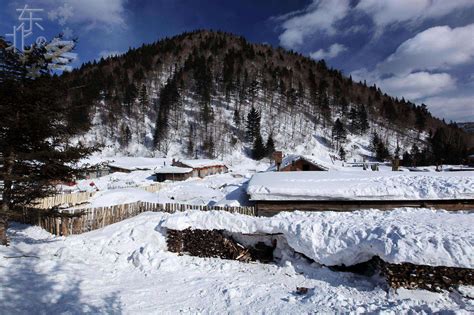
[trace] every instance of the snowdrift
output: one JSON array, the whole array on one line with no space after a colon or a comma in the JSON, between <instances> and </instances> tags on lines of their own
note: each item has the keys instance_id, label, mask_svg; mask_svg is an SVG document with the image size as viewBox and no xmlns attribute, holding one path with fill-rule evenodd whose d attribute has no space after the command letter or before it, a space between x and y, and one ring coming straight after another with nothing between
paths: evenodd
<instances>
[{"instance_id":1,"label":"snowdrift","mask_svg":"<svg viewBox=\"0 0 474 315\"><path fill-rule=\"evenodd\" d=\"M308 213L299 212L283 213L271 218L257 218L215 211L209 212L192 211L181 213L176 213L162 219L158 226L176 230L182 230L187 228L224 230L236 233L280 233L284 235L289 246L296 251L302 253L320 263L326 265L352 265L366 261L375 255L387 262L394 263L408 262L418 264L455 267L474 268L474 235L471 230L474 223L474 214L462 213L451 213L426 209L415 209L401 208L393 211L385 212L377 210L372 210L347 213L328 212Z\"/></svg>"}]
</instances>

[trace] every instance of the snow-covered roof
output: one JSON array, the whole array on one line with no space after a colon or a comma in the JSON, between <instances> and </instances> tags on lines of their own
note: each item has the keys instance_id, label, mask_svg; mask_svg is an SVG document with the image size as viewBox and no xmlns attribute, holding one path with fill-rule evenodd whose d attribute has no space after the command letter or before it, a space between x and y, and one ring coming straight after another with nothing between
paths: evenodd
<instances>
[{"instance_id":1,"label":"snow-covered roof","mask_svg":"<svg viewBox=\"0 0 474 315\"><path fill-rule=\"evenodd\" d=\"M172 166L165 166L155 171L156 174L184 174L192 172L194 170L191 168L180 167Z\"/></svg>"},{"instance_id":2,"label":"snow-covered roof","mask_svg":"<svg viewBox=\"0 0 474 315\"><path fill-rule=\"evenodd\" d=\"M190 159L186 160L181 160L177 161L189 167L194 168L208 167L217 166L225 166L225 164L221 161L209 159Z\"/></svg>"},{"instance_id":3,"label":"snow-covered roof","mask_svg":"<svg viewBox=\"0 0 474 315\"><path fill-rule=\"evenodd\" d=\"M268 172L255 174L250 181L247 190L251 200L335 200L339 199L350 200L381 200L440 199L469 199L474 198L474 178L471 172L428 172L418 173L382 171L378 172L366 171L339 171L317 172L299 172Z\"/></svg>"},{"instance_id":4,"label":"snow-covered roof","mask_svg":"<svg viewBox=\"0 0 474 315\"><path fill-rule=\"evenodd\" d=\"M109 166L132 171L139 170L151 170L160 166L164 166L167 160L163 158L132 157L110 157L112 158L97 156L93 156L86 159L82 160L78 163L79 166L83 166L87 165L90 166L100 164L108 164Z\"/></svg>"},{"instance_id":5,"label":"snow-covered roof","mask_svg":"<svg viewBox=\"0 0 474 315\"><path fill-rule=\"evenodd\" d=\"M327 170L330 168L328 166L322 165L320 161L317 161L314 157L310 156L294 154L287 154L283 159L280 168L282 168L286 167L294 162L299 161L297 160L303 159L309 162L322 169ZM276 166L274 165L267 170L270 171L274 171L276 170Z\"/></svg>"}]
</instances>

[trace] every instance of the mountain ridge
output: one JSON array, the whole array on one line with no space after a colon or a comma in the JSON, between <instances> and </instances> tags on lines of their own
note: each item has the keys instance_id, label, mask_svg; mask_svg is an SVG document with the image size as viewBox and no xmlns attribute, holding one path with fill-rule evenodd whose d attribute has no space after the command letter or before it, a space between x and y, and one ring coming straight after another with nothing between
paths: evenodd
<instances>
[{"instance_id":1,"label":"mountain ridge","mask_svg":"<svg viewBox=\"0 0 474 315\"><path fill-rule=\"evenodd\" d=\"M217 31L199 30L189 32L131 49L125 54L84 64L81 68L63 75L70 87L86 86L72 91L69 97L70 103L80 109L70 116L71 123L79 124L84 133L81 140L90 143L102 143L120 152L133 153L139 144L141 153L152 155L171 153L186 156L218 156L231 153L235 148L243 149L249 154L252 143L245 136L247 115L253 106L261 113L261 133L264 138L274 135L277 148L292 152L300 145L315 146L322 139L329 151L336 155L338 146L331 141L333 124L339 119L348 135L342 146L350 156L369 156L374 131L392 155L400 155L416 146L421 149L428 146L432 135L441 127L457 137L463 137L461 130L432 116L424 105L419 106L405 100L391 97L384 93L376 86L368 86L362 82L353 82L351 77L347 78L339 70L328 68L324 60L316 61L295 52L260 44L249 43L243 37ZM310 148L302 148L303 153L312 153ZM366 147L359 150L353 146Z\"/></svg>"}]
</instances>

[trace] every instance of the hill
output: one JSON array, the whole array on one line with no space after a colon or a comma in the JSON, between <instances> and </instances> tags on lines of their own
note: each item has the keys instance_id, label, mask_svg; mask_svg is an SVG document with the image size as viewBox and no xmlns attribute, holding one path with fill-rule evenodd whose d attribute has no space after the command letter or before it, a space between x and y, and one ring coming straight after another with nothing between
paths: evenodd
<instances>
[{"instance_id":1,"label":"hill","mask_svg":"<svg viewBox=\"0 0 474 315\"><path fill-rule=\"evenodd\" d=\"M168 38L130 50L122 55L85 64L79 69L63 75L69 86L68 102L73 108L69 120L84 133L79 140L92 144L104 144L106 152L146 155L221 157L237 152L249 153L260 133L264 144L270 136L278 149L325 157L338 155L342 146L347 158L367 158L373 155L381 159L407 151L420 160L435 159L457 162L464 153L463 132L455 126L449 126L431 115L424 104L418 106L408 101L386 95L376 86L368 86L363 82L353 82L351 77L345 77L341 71L329 68L323 60L316 61L295 52L260 44L249 43L243 37L221 32L199 30ZM249 121L257 121L256 125L249 125Z\"/></svg>"}]
</instances>

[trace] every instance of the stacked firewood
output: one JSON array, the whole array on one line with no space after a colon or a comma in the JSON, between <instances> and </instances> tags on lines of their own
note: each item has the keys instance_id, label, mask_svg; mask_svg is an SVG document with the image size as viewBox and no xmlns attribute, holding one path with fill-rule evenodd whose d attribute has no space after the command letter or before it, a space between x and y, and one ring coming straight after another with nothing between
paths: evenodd
<instances>
[{"instance_id":1,"label":"stacked firewood","mask_svg":"<svg viewBox=\"0 0 474 315\"><path fill-rule=\"evenodd\" d=\"M440 266L418 265L407 263L395 264L386 262L375 255L371 260L358 264L350 266L334 266L328 267L334 271L338 271L351 272L368 276L371 276L378 272L384 277L391 288L424 289L437 292L444 290L451 290L459 285L474 285L474 270L466 268L446 267Z\"/></svg>"},{"instance_id":2,"label":"stacked firewood","mask_svg":"<svg viewBox=\"0 0 474 315\"><path fill-rule=\"evenodd\" d=\"M474 285L474 270L466 268L447 267L441 266L416 265L410 263L394 264L383 262L381 265L381 272L385 277L390 287L395 288L401 287L411 289L416 289L418 288L433 291L450 290L460 285Z\"/></svg>"},{"instance_id":3,"label":"stacked firewood","mask_svg":"<svg viewBox=\"0 0 474 315\"><path fill-rule=\"evenodd\" d=\"M259 243L254 247L247 248L233 240L231 237L224 236L223 232L218 230L209 230L191 229L179 230L167 230L167 242L168 250L172 252L181 253L199 257L212 257L236 260L246 262L258 260L262 262L268 262L273 261L273 247L268 246Z\"/></svg>"}]
</instances>

